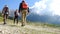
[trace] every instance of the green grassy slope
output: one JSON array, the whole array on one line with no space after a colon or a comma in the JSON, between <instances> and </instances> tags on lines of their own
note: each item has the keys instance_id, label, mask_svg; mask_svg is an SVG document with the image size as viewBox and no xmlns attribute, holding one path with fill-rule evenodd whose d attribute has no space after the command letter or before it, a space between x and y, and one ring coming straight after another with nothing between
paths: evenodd
<instances>
[{"instance_id":1,"label":"green grassy slope","mask_svg":"<svg viewBox=\"0 0 60 34\"><path fill-rule=\"evenodd\" d=\"M0 15L0 22L4 21L3 20L1 12Z\"/></svg>"}]
</instances>

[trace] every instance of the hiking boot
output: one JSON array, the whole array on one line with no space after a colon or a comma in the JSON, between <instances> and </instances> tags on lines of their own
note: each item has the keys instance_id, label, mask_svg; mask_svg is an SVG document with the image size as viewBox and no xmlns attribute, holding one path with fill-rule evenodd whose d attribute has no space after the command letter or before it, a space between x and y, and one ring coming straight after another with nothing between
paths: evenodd
<instances>
[{"instance_id":1,"label":"hiking boot","mask_svg":"<svg viewBox=\"0 0 60 34\"><path fill-rule=\"evenodd\" d=\"M4 26L6 23L3 23Z\"/></svg>"},{"instance_id":2,"label":"hiking boot","mask_svg":"<svg viewBox=\"0 0 60 34\"><path fill-rule=\"evenodd\" d=\"M24 26L26 25L22 25L20 26Z\"/></svg>"},{"instance_id":3,"label":"hiking boot","mask_svg":"<svg viewBox=\"0 0 60 34\"><path fill-rule=\"evenodd\" d=\"M25 26L25 24L20 25L23 26Z\"/></svg>"}]
</instances>

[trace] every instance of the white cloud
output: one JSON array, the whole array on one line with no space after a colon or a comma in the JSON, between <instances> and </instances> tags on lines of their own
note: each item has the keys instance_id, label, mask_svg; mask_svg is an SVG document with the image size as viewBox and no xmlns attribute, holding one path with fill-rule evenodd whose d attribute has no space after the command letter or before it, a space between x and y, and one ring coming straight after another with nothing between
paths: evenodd
<instances>
[{"instance_id":1,"label":"white cloud","mask_svg":"<svg viewBox=\"0 0 60 34\"><path fill-rule=\"evenodd\" d=\"M34 10L34 13L41 14L46 14L46 11L48 15L49 14L51 13L53 15L60 15L60 0L40 0L39 2L35 2L35 4L30 8L34 8L35 12Z\"/></svg>"},{"instance_id":2,"label":"white cloud","mask_svg":"<svg viewBox=\"0 0 60 34\"><path fill-rule=\"evenodd\" d=\"M50 8L54 13L52 14L59 15L60 15L60 0L53 0L51 4L50 3Z\"/></svg>"}]
</instances>

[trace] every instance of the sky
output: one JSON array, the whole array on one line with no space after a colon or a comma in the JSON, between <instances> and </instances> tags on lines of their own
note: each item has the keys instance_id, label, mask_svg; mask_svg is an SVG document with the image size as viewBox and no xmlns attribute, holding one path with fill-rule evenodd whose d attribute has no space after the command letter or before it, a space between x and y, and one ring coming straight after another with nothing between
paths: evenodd
<instances>
[{"instance_id":1,"label":"sky","mask_svg":"<svg viewBox=\"0 0 60 34\"><path fill-rule=\"evenodd\" d=\"M30 8L30 9L34 10L30 12L35 13L39 15L59 15L60 17L60 0L25 0L28 5ZM0 10L3 10L1 9L5 6L3 5L8 5L9 9L12 10L19 9L19 4L20 4L22 0L0 0Z\"/></svg>"},{"instance_id":2,"label":"sky","mask_svg":"<svg viewBox=\"0 0 60 34\"><path fill-rule=\"evenodd\" d=\"M22 0L0 0L0 10L2 10L4 6L4 5L8 5L8 6L11 10L15 9L14 10L19 8L19 4L20 4ZM35 2L40 1L38 0L25 0L29 7L33 6Z\"/></svg>"}]
</instances>

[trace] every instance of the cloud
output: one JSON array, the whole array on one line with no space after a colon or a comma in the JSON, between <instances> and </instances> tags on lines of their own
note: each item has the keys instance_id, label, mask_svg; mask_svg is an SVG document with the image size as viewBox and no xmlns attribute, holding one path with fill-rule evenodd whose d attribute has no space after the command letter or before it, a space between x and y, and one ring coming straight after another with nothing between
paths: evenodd
<instances>
[{"instance_id":1,"label":"cloud","mask_svg":"<svg viewBox=\"0 0 60 34\"><path fill-rule=\"evenodd\" d=\"M40 15L60 15L60 0L40 0L39 2L35 2L35 4L31 7L30 7L32 10L32 12Z\"/></svg>"},{"instance_id":2,"label":"cloud","mask_svg":"<svg viewBox=\"0 0 60 34\"><path fill-rule=\"evenodd\" d=\"M59 15L60 15L60 0L52 0L51 5L50 3L50 8L54 13L52 14Z\"/></svg>"}]
</instances>

